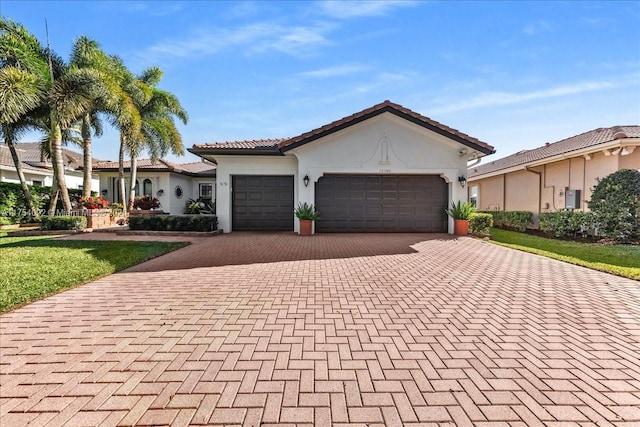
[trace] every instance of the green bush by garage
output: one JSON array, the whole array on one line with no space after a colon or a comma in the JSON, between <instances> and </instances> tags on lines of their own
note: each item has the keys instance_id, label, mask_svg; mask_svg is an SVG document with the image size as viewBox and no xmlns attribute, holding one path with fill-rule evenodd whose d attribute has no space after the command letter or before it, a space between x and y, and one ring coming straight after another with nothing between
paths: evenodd
<instances>
[{"instance_id":1,"label":"green bush by garage","mask_svg":"<svg viewBox=\"0 0 640 427\"><path fill-rule=\"evenodd\" d=\"M216 231L218 227L218 223L217 216L213 215L153 215L151 216L133 216L129 218L129 230L135 230L158 231L190 231L207 232Z\"/></svg>"}]
</instances>

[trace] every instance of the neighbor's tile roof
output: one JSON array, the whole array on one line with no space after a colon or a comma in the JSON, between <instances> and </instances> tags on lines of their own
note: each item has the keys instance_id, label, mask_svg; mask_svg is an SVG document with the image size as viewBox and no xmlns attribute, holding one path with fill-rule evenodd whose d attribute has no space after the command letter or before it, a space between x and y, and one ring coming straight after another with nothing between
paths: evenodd
<instances>
[{"instance_id":1,"label":"neighbor's tile roof","mask_svg":"<svg viewBox=\"0 0 640 427\"><path fill-rule=\"evenodd\" d=\"M200 144L195 144L191 150L195 151L220 150L264 151L283 152L325 136L385 112L390 112L431 130L446 136L487 154L494 153L494 147L455 129L451 128L404 107L387 100L369 108L292 138L268 139Z\"/></svg>"},{"instance_id":2,"label":"neighbor's tile roof","mask_svg":"<svg viewBox=\"0 0 640 427\"><path fill-rule=\"evenodd\" d=\"M214 164L207 162L193 162L181 164L172 162L162 159L154 162L152 159L137 159L137 170L149 170L173 172L190 175L215 175L216 167ZM111 171L118 170L120 164L116 161L102 161L94 164L94 171ZM131 169L131 160L124 160L123 165L125 170Z\"/></svg>"},{"instance_id":3,"label":"neighbor's tile roof","mask_svg":"<svg viewBox=\"0 0 640 427\"><path fill-rule=\"evenodd\" d=\"M537 148L530 150L524 150L509 156L470 169L468 175L471 178L501 170L517 166L523 165L553 157L559 155L583 149L624 138L640 138L640 126L616 126L608 128L600 128L553 143L549 143Z\"/></svg>"},{"instance_id":4,"label":"neighbor's tile roof","mask_svg":"<svg viewBox=\"0 0 640 427\"><path fill-rule=\"evenodd\" d=\"M15 143L17 153L25 170L50 171L52 167L51 162L47 155L41 152L40 143L28 142L22 142L20 143ZM83 156L82 154L63 147L63 162L65 166L75 169L82 166L83 162ZM2 143L0 146L0 165L15 167L12 159L9 148L6 144Z\"/></svg>"}]
</instances>

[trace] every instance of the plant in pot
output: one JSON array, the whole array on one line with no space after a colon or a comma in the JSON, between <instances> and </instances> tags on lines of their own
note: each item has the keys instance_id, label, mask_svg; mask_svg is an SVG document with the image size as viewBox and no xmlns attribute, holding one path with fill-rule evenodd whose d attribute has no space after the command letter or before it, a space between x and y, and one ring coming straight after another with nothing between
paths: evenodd
<instances>
[{"instance_id":1,"label":"plant in pot","mask_svg":"<svg viewBox=\"0 0 640 427\"><path fill-rule=\"evenodd\" d=\"M454 219L454 235L467 235L469 227L469 220L471 216L475 211L475 207L471 203L458 201L457 203L452 202L450 207L445 212Z\"/></svg>"},{"instance_id":2,"label":"plant in pot","mask_svg":"<svg viewBox=\"0 0 640 427\"><path fill-rule=\"evenodd\" d=\"M299 203L294 211L294 215L300 220L300 230L299 234L302 236L308 236L312 234L312 226L313 222L319 218L319 214L315 209L313 204L309 204L305 203Z\"/></svg>"}]
</instances>

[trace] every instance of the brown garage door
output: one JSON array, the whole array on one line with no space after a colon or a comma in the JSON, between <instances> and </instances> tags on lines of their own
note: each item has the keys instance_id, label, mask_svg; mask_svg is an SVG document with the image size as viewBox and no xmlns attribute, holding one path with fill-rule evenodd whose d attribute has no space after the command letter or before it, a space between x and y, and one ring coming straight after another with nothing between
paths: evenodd
<instances>
[{"instance_id":1,"label":"brown garage door","mask_svg":"<svg viewBox=\"0 0 640 427\"><path fill-rule=\"evenodd\" d=\"M316 204L320 217L316 224L316 231L321 232L447 232L447 217L445 213L448 200L448 186L440 176L374 175L328 175L320 178L316 184Z\"/></svg>"},{"instance_id":2,"label":"brown garage door","mask_svg":"<svg viewBox=\"0 0 640 427\"><path fill-rule=\"evenodd\" d=\"M293 217L294 184L293 176L236 175L232 177L232 230L237 231L292 231L294 222Z\"/></svg>"}]
</instances>

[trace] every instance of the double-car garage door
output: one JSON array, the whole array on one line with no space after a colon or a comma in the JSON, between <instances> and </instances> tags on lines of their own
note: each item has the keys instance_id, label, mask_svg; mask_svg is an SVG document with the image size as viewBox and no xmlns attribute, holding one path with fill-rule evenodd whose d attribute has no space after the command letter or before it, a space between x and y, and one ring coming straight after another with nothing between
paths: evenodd
<instances>
[{"instance_id":1,"label":"double-car garage door","mask_svg":"<svg viewBox=\"0 0 640 427\"><path fill-rule=\"evenodd\" d=\"M321 217L316 223L316 232L447 232L447 218L445 212L448 200L448 186L440 176L418 175L346 175L325 175L318 180L315 189L315 203ZM274 231L293 230L294 188L293 176L239 175L232 178L233 188L233 230L267 230Z\"/></svg>"}]
</instances>

